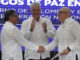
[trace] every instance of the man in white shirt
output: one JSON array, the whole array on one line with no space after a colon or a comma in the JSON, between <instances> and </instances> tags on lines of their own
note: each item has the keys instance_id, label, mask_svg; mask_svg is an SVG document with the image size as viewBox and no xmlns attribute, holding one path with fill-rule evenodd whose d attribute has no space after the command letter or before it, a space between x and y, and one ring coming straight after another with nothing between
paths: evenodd
<instances>
[{"instance_id":1,"label":"man in white shirt","mask_svg":"<svg viewBox=\"0 0 80 60\"><path fill-rule=\"evenodd\" d=\"M22 36L20 31L19 30L15 25L18 21L18 17L15 11L13 10L9 10L5 12L5 21L6 21L4 25L3 26L1 33L1 40L2 54L2 60L23 60L21 46L27 47L25 48L30 49L35 51L38 51L38 47L32 43L27 40L28 39L25 40L23 36Z\"/></svg>"},{"instance_id":2,"label":"man in white shirt","mask_svg":"<svg viewBox=\"0 0 80 60\"><path fill-rule=\"evenodd\" d=\"M48 45L47 46L43 46L46 48L42 50L44 51L45 50L51 50L57 46L58 46L59 52L60 53L59 60L76 60L76 53L77 49L80 49L80 32L79 34L80 30L79 23L72 19L71 17L71 13L70 9L66 7L62 7L59 11L58 16L59 21L61 21L62 22L56 33L54 40Z\"/></svg>"},{"instance_id":3,"label":"man in white shirt","mask_svg":"<svg viewBox=\"0 0 80 60\"><path fill-rule=\"evenodd\" d=\"M37 45L38 46L43 45L44 46L48 44L48 37L49 37L53 38L55 34L56 31L50 20L49 20L46 18L44 18L40 17L41 12L41 8L39 3L35 2L33 2L30 7L30 12L31 10L32 17L29 17L27 20L23 21L21 28L21 30L25 38L29 40L31 42ZM48 51L43 52L45 53L40 53L39 51L39 53L35 51L33 51L29 49L25 49L25 60L35 60L40 59L38 60L42 59L45 60L43 59L47 60L51 60L49 59L50 57L50 52Z\"/></svg>"}]
</instances>

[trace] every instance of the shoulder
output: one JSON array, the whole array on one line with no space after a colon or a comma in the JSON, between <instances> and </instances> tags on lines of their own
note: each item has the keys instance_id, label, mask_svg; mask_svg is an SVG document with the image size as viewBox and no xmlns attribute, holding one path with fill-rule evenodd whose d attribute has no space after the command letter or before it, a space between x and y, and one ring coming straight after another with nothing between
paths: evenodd
<instances>
[{"instance_id":1,"label":"shoulder","mask_svg":"<svg viewBox=\"0 0 80 60\"><path fill-rule=\"evenodd\" d=\"M27 19L23 21L22 24L25 23L29 22L29 19Z\"/></svg>"},{"instance_id":2,"label":"shoulder","mask_svg":"<svg viewBox=\"0 0 80 60\"><path fill-rule=\"evenodd\" d=\"M51 20L48 18L42 18L43 22L45 21L47 23L51 23Z\"/></svg>"},{"instance_id":3,"label":"shoulder","mask_svg":"<svg viewBox=\"0 0 80 60\"><path fill-rule=\"evenodd\" d=\"M32 21L31 18L29 18L25 20L21 23L23 24L26 24Z\"/></svg>"},{"instance_id":4,"label":"shoulder","mask_svg":"<svg viewBox=\"0 0 80 60\"><path fill-rule=\"evenodd\" d=\"M2 29L2 33L3 32L10 34L14 32L15 32L17 27L9 24L4 24Z\"/></svg>"},{"instance_id":5,"label":"shoulder","mask_svg":"<svg viewBox=\"0 0 80 60\"><path fill-rule=\"evenodd\" d=\"M69 31L74 31L79 29L80 27L79 23L73 19L71 20L67 23L67 27Z\"/></svg>"},{"instance_id":6,"label":"shoulder","mask_svg":"<svg viewBox=\"0 0 80 60\"><path fill-rule=\"evenodd\" d=\"M42 18L46 21L50 21L50 19L48 18Z\"/></svg>"},{"instance_id":7,"label":"shoulder","mask_svg":"<svg viewBox=\"0 0 80 60\"><path fill-rule=\"evenodd\" d=\"M79 26L79 23L73 19L71 20L67 23L70 27L74 27L72 26L76 27L74 26Z\"/></svg>"},{"instance_id":8,"label":"shoulder","mask_svg":"<svg viewBox=\"0 0 80 60\"><path fill-rule=\"evenodd\" d=\"M61 31L62 25L59 25L58 30L57 28L57 33L60 29Z\"/></svg>"},{"instance_id":9,"label":"shoulder","mask_svg":"<svg viewBox=\"0 0 80 60\"><path fill-rule=\"evenodd\" d=\"M13 29L15 26L13 24L6 22L3 26L4 29Z\"/></svg>"}]
</instances>

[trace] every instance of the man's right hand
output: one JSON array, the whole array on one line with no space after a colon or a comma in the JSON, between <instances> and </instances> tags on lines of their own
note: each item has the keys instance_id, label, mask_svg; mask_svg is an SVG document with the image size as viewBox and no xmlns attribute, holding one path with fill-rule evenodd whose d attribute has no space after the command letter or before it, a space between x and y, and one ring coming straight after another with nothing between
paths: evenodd
<instances>
[{"instance_id":1,"label":"man's right hand","mask_svg":"<svg viewBox=\"0 0 80 60\"><path fill-rule=\"evenodd\" d=\"M32 33L35 27L36 21L36 20L33 20L31 24L30 30Z\"/></svg>"},{"instance_id":2,"label":"man's right hand","mask_svg":"<svg viewBox=\"0 0 80 60\"><path fill-rule=\"evenodd\" d=\"M45 52L45 48L43 46L39 46L39 48L37 52L40 53L41 53Z\"/></svg>"}]
</instances>

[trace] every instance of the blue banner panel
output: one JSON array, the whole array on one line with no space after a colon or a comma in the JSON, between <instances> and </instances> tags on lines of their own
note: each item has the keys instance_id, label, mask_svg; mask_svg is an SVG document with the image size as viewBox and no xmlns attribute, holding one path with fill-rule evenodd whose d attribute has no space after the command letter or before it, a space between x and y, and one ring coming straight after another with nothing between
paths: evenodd
<instances>
[{"instance_id":1,"label":"blue banner panel","mask_svg":"<svg viewBox=\"0 0 80 60\"><path fill-rule=\"evenodd\" d=\"M39 2L41 5L42 10L41 15L43 17L51 18L49 19L51 20L53 24L60 24L60 21L58 21L58 17L57 16L58 12L61 7L69 7L71 10L72 14L71 14L74 19L78 21L79 21L80 17L80 0L0 0L0 23L4 23L4 18L3 20L4 16L4 12L7 10L12 9L16 10L17 13L19 17L19 24L21 24L23 20L27 19L31 14L30 11L30 6L32 3L33 2Z\"/></svg>"}]
</instances>

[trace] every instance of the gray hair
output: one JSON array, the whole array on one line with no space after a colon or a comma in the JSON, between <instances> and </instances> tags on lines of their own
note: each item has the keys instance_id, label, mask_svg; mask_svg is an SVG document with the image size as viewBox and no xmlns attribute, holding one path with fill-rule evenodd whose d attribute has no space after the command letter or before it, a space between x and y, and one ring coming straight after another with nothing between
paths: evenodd
<instances>
[{"instance_id":1,"label":"gray hair","mask_svg":"<svg viewBox=\"0 0 80 60\"><path fill-rule=\"evenodd\" d=\"M40 7L41 9L41 7L40 3L36 2L33 2L30 6L30 10L34 4L35 5L36 5Z\"/></svg>"}]
</instances>

